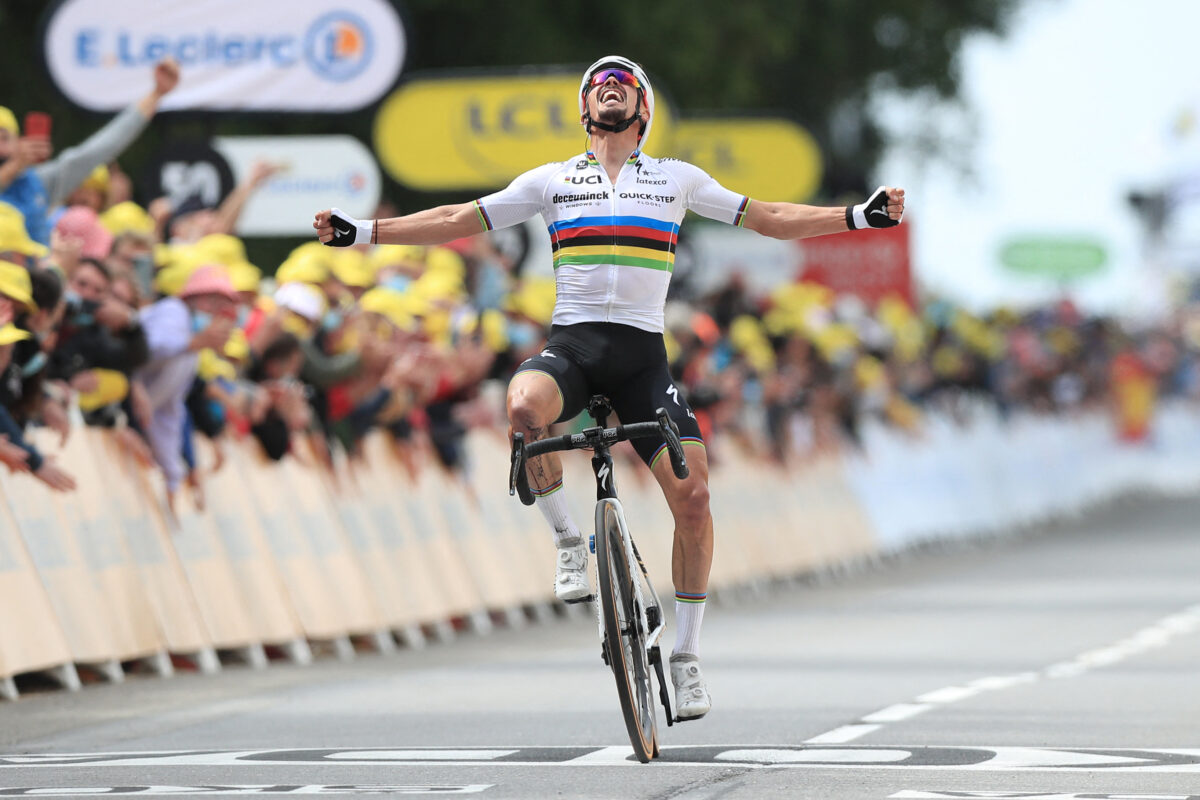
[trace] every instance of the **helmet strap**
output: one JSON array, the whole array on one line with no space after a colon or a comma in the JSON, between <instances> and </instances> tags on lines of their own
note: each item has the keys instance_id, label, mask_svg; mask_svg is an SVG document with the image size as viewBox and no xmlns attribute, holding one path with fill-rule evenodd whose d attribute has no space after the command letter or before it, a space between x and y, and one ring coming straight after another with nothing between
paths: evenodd
<instances>
[{"instance_id":1,"label":"helmet strap","mask_svg":"<svg viewBox=\"0 0 1200 800\"><path fill-rule=\"evenodd\" d=\"M639 140L644 134L648 123L640 117L640 111L644 103L644 91L639 86L634 112L630 117L614 124L605 123L591 119L590 112L586 113L586 132L591 135L593 128L612 133L619 133L625 131L636 122L640 123ZM587 106L585 101L585 111Z\"/></svg>"}]
</instances>

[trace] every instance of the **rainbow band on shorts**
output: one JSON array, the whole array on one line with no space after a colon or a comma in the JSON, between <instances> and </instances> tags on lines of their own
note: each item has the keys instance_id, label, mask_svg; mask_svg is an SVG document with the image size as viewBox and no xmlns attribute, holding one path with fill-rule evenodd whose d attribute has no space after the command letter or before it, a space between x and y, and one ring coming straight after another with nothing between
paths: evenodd
<instances>
[{"instance_id":1,"label":"rainbow band on shorts","mask_svg":"<svg viewBox=\"0 0 1200 800\"><path fill-rule=\"evenodd\" d=\"M675 596L676 602L695 604L703 604L706 600L706 593L689 593L678 591L676 591Z\"/></svg>"},{"instance_id":2,"label":"rainbow band on shorts","mask_svg":"<svg viewBox=\"0 0 1200 800\"><path fill-rule=\"evenodd\" d=\"M697 437L681 437L680 440L682 445L689 446L696 446L705 447L703 440ZM650 462L650 468L653 469L659 459L666 451L667 446L664 442L656 451Z\"/></svg>"},{"instance_id":3,"label":"rainbow band on shorts","mask_svg":"<svg viewBox=\"0 0 1200 800\"><path fill-rule=\"evenodd\" d=\"M539 498L548 496L562 489L563 487L563 481L561 477L560 479L549 486L539 490L532 487L530 487L531 492L535 498Z\"/></svg>"}]
</instances>

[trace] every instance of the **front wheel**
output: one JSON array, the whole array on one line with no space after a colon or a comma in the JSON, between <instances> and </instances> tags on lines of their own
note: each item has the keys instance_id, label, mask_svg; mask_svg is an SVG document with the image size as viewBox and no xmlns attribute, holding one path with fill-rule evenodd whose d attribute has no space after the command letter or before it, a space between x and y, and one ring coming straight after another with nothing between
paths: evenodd
<instances>
[{"instance_id":1,"label":"front wheel","mask_svg":"<svg viewBox=\"0 0 1200 800\"><path fill-rule=\"evenodd\" d=\"M623 714L634 751L639 761L646 764L657 754L656 723L650 668L647 658L644 618L635 589L636 575L632 572L625 545L626 537L625 521L618 500L607 498L598 503L596 511L596 558L598 574L599 596L605 631L605 645L609 664L613 671Z\"/></svg>"}]
</instances>

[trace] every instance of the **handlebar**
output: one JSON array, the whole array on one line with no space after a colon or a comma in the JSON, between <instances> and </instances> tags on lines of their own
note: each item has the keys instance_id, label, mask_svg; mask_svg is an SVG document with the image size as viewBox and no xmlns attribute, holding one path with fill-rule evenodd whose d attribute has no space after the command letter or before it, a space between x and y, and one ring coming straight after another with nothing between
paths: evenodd
<instances>
[{"instance_id":1,"label":"handlebar","mask_svg":"<svg viewBox=\"0 0 1200 800\"><path fill-rule=\"evenodd\" d=\"M592 427L578 433L546 438L526 445L523 434L517 432L513 435L509 482L509 494L518 494L523 504L533 505L535 500L529 488L525 466L527 460L547 453L575 449L592 449L599 453L617 443L634 439L656 437L665 441L674 474L681 480L688 477L689 470L679 437L677 427L664 408L658 408L656 412L656 421L635 423L608 428Z\"/></svg>"}]
</instances>

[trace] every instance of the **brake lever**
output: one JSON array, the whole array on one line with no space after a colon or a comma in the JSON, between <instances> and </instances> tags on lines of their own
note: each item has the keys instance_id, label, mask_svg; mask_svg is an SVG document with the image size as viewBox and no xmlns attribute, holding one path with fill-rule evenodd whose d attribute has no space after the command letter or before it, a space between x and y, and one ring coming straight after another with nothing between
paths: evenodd
<instances>
[{"instance_id":1,"label":"brake lever","mask_svg":"<svg viewBox=\"0 0 1200 800\"><path fill-rule=\"evenodd\" d=\"M673 472L678 479L682 480L687 478L690 473L683 450L676 424L669 416L664 408L657 408L656 417L663 435L664 440L667 446Z\"/></svg>"},{"instance_id":2,"label":"brake lever","mask_svg":"<svg viewBox=\"0 0 1200 800\"><path fill-rule=\"evenodd\" d=\"M529 506L534 505L535 500L528 486L527 474L525 468L525 460L524 437L523 433L513 433L512 450L510 463L509 490L510 497L516 492L523 504Z\"/></svg>"}]
</instances>

